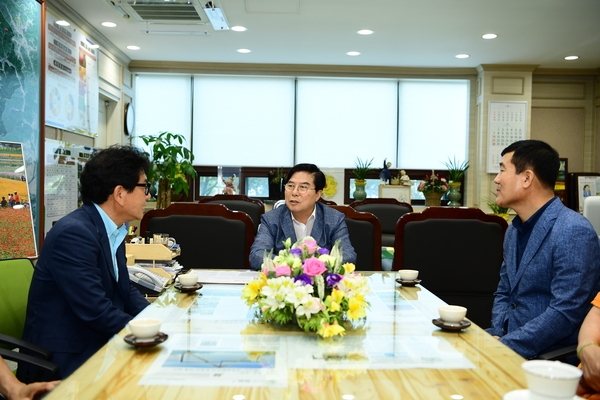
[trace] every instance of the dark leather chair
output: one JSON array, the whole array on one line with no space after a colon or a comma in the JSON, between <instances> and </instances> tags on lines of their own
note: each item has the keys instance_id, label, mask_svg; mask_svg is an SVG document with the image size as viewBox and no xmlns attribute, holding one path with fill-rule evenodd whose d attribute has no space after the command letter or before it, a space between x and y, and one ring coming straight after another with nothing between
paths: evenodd
<instances>
[{"instance_id":1,"label":"dark leather chair","mask_svg":"<svg viewBox=\"0 0 600 400\"><path fill-rule=\"evenodd\" d=\"M394 243L396 228L396 223L401 216L407 213L413 212L413 208L410 204L402 202L392 198L369 198L362 201L356 201L351 203L349 206L361 212L368 212L374 214L379 220L381 224L382 238L382 246L393 247Z\"/></svg>"},{"instance_id":2,"label":"dark leather chair","mask_svg":"<svg viewBox=\"0 0 600 400\"><path fill-rule=\"evenodd\" d=\"M503 259L503 242L508 223L500 216L486 214L478 208L456 207L430 207L419 213L404 214L397 223L395 251L393 270L406 268L419 270L419 278L424 286L447 303L468 307L467 318L484 328L491 326L491 313L494 297L500 278L499 273Z\"/></svg>"},{"instance_id":3,"label":"dark leather chair","mask_svg":"<svg viewBox=\"0 0 600 400\"><path fill-rule=\"evenodd\" d=\"M213 203L222 204L231 210L242 211L250 216L254 225L254 234L256 234L258 227L260 223L261 215L265 213L265 206L261 199L251 198L245 195L232 195L218 194L211 197L202 198L197 202L202 203Z\"/></svg>"},{"instance_id":4,"label":"dark leather chair","mask_svg":"<svg viewBox=\"0 0 600 400\"><path fill-rule=\"evenodd\" d=\"M379 220L371 213L357 211L350 207L346 206L331 205L331 207L341 212L346 216L345 221L348 228L351 243L354 248L357 255L356 268L362 271L381 271L381 228Z\"/></svg>"},{"instance_id":5,"label":"dark leather chair","mask_svg":"<svg viewBox=\"0 0 600 400\"><path fill-rule=\"evenodd\" d=\"M333 201L324 199L321 196L318 201L326 205L330 205L329 206L333 205L337 205L337 203Z\"/></svg>"},{"instance_id":6,"label":"dark leather chair","mask_svg":"<svg viewBox=\"0 0 600 400\"><path fill-rule=\"evenodd\" d=\"M141 232L160 233L167 233L175 238L181 247L181 254L178 258L179 263L186 269L201 268L250 269L249 260L250 247L254 239L254 225L251 218L244 212L232 210L221 204L201 203L173 203L168 208L149 210L143 217L140 224Z\"/></svg>"},{"instance_id":7,"label":"dark leather chair","mask_svg":"<svg viewBox=\"0 0 600 400\"><path fill-rule=\"evenodd\" d=\"M28 376L19 374L20 379L26 383L41 381L56 380L59 376L58 366L50 361L52 357L52 352L41 347L20 339L24 328L29 289L34 270L31 260L25 258L21 259L6 259L0 260L0 354L4 359L16 362L19 370L21 366L27 366Z\"/></svg>"}]
</instances>

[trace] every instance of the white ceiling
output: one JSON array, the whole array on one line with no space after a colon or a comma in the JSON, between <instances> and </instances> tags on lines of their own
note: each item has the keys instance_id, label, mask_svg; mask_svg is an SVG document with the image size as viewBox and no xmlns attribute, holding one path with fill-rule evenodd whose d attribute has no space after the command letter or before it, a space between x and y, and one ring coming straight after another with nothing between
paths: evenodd
<instances>
[{"instance_id":1,"label":"white ceiling","mask_svg":"<svg viewBox=\"0 0 600 400\"><path fill-rule=\"evenodd\" d=\"M440 68L474 68L481 64L528 64L546 68L567 68L590 69L600 68L600 0L244 0L219 0L230 26L241 25L247 27L247 32L214 31L210 25L165 25L148 28L162 30L191 30L208 31L210 35L152 35L140 32L148 27L131 18L123 19L103 0L48 0L48 9L67 5L105 37L97 38L101 45L105 38L132 60L289 64L349 65ZM371 29L375 33L365 37L355 33L360 29ZM486 33L497 33L498 39L485 40L480 37ZM106 28L100 25L105 21L116 22L117 28ZM564 56L579 55L577 61L565 61ZM127 50L126 45L140 46L140 51ZM361 55L352 57L345 54L349 51L359 51ZM470 54L468 59L454 58L459 53ZM251 49L251 53L241 54L236 51L241 48Z\"/></svg>"}]
</instances>

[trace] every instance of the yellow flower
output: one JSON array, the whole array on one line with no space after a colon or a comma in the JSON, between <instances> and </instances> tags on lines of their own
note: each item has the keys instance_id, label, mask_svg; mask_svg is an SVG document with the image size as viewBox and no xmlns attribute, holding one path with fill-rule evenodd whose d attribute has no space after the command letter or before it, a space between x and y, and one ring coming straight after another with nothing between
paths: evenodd
<instances>
[{"instance_id":1,"label":"yellow flower","mask_svg":"<svg viewBox=\"0 0 600 400\"><path fill-rule=\"evenodd\" d=\"M252 305L255 301L262 288L266 285L267 281L266 275L261 272L258 279L253 280L246 285L242 291L242 297L246 302L247 305Z\"/></svg>"},{"instance_id":2,"label":"yellow flower","mask_svg":"<svg viewBox=\"0 0 600 400\"><path fill-rule=\"evenodd\" d=\"M342 292L336 289L333 289L331 295L327 296L325 303L328 307L328 311L334 312L338 311L342 308L341 307L340 303L342 302L344 295Z\"/></svg>"},{"instance_id":3,"label":"yellow flower","mask_svg":"<svg viewBox=\"0 0 600 400\"><path fill-rule=\"evenodd\" d=\"M330 198L334 196L337 192L337 187L338 183L334 177L330 175L326 175L326 184L324 189L323 190L324 195Z\"/></svg>"},{"instance_id":4,"label":"yellow flower","mask_svg":"<svg viewBox=\"0 0 600 400\"><path fill-rule=\"evenodd\" d=\"M347 273L351 273L355 271L355 265L352 263L345 263L344 266L344 268Z\"/></svg>"},{"instance_id":5,"label":"yellow flower","mask_svg":"<svg viewBox=\"0 0 600 400\"><path fill-rule=\"evenodd\" d=\"M348 307L347 316L350 320L357 320L366 317L366 312L363 306L365 300L361 301L355 297L349 299L348 303Z\"/></svg>"},{"instance_id":6,"label":"yellow flower","mask_svg":"<svg viewBox=\"0 0 600 400\"><path fill-rule=\"evenodd\" d=\"M317 332L320 335L324 338L330 337L338 335L343 336L345 335L345 329L339 325L336 320L333 324L323 323Z\"/></svg>"}]
</instances>

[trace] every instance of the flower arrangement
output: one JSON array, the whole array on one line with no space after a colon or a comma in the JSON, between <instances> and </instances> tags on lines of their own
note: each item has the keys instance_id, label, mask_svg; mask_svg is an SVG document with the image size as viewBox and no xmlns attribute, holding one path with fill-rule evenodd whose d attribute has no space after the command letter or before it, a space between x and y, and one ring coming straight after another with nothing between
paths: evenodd
<instances>
[{"instance_id":1,"label":"flower arrangement","mask_svg":"<svg viewBox=\"0 0 600 400\"><path fill-rule=\"evenodd\" d=\"M419 191L425 194L434 192L439 193L443 193L447 192L449 188L448 183L445 178L440 178L432 169L432 175L426 175L425 179L421 181L417 189Z\"/></svg>"},{"instance_id":2,"label":"flower arrangement","mask_svg":"<svg viewBox=\"0 0 600 400\"><path fill-rule=\"evenodd\" d=\"M366 319L366 310L369 305L365 298L369 290L366 278L354 271L355 265L351 263L343 263L341 250L337 241L331 250L319 247L313 237L305 237L292 245L290 237L284 243L285 248L272 258L272 253L265 254L259 278L250 282L243 290L242 297L248 305L257 305L260 318L267 322L274 322L283 325L295 320L299 327L307 332L315 332L322 337L344 336L346 330L343 325L347 322L357 322Z\"/></svg>"}]
</instances>

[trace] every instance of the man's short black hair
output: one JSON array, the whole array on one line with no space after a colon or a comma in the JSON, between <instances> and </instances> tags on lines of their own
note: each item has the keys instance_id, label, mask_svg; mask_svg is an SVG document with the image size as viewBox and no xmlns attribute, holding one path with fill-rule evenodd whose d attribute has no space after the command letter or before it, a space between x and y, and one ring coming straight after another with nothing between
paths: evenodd
<instances>
[{"instance_id":1,"label":"man's short black hair","mask_svg":"<svg viewBox=\"0 0 600 400\"><path fill-rule=\"evenodd\" d=\"M294 173L299 172L306 172L312 174L314 179L315 191L317 192L323 190L326 184L326 179L324 173L314 164L305 163L301 163L296 165L290 169L284 181L285 185L293 175Z\"/></svg>"},{"instance_id":2,"label":"man's short black hair","mask_svg":"<svg viewBox=\"0 0 600 400\"><path fill-rule=\"evenodd\" d=\"M558 152L548 144L539 140L521 140L513 143L504 149L501 154L503 156L508 153L513 152L511 163L515 165L517 175L527 169L531 169L544 187L553 189L557 180L560 164Z\"/></svg>"},{"instance_id":3,"label":"man's short black hair","mask_svg":"<svg viewBox=\"0 0 600 400\"><path fill-rule=\"evenodd\" d=\"M150 165L149 161L145 154L139 149L131 146L114 145L102 150L95 151L85 165L80 177L81 193L82 201L86 204L96 203L101 204L105 202L116 186L121 185L130 193L134 190L139 182L141 173L148 173Z\"/></svg>"}]
</instances>

